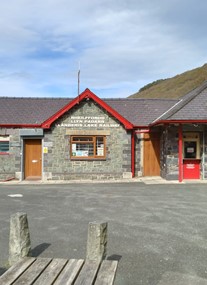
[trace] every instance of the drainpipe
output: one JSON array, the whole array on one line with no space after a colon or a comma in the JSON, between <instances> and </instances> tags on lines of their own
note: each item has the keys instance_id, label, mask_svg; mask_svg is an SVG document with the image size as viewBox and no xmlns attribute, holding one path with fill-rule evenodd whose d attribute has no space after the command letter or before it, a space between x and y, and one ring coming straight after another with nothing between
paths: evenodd
<instances>
[{"instance_id":1,"label":"drainpipe","mask_svg":"<svg viewBox=\"0 0 207 285\"><path fill-rule=\"evenodd\" d=\"M132 130L131 135L131 166L132 178L136 177L135 176L135 134L134 130Z\"/></svg>"},{"instance_id":2,"label":"drainpipe","mask_svg":"<svg viewBox=\"0 0 207 285\"><path fill-rule=\"evenodd\" d=\"M183 178L183 154L182 156L183 148L183 139L182 130L182 126L180 123L179 128L178 144L179 154L179 159L178 163L179 165L179 182L182 182Z\"/></svg>"}]
</instances>

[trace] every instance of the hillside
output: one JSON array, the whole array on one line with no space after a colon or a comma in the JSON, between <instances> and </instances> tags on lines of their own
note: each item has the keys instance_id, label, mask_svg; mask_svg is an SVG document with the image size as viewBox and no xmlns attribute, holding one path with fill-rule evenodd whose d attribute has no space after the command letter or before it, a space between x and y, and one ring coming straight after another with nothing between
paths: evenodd
<instances>
[{"instance_id":1,"label":"hillside","mask_svg":"<svg viewBox=\"0 0 207 285\"><path fill-rule=\"evenodd\" d=\"M128 97L131 98L174 98L176 99L186 94L197 87L205 81L207 80L207 64L204 64L203 66L183 73L175 76L171 78L158 80L151 83L147 85L142 88L136 93Z\"/></svg>"}]
</instances>

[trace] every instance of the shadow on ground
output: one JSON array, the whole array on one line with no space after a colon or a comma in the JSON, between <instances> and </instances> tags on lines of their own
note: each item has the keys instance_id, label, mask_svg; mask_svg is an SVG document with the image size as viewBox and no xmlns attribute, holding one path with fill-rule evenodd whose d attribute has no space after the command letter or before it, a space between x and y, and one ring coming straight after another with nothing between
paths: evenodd
<instances>
[{"instance_id":1,"label":"shadow on ground","mask_svg":"<svg viewBox=\"0 0 207 285\"><path fill-rule=\"evenodd\" d=\"M4 274L2 273L5 273L7 269L5 268L1 268L0 266L0 276Z\"/></svg>"},{"instance_id":2,"label":"shadow on ground","mask_svg":"<svg viewBox=\"0 0 207 285\"><path fill-rule=\"evenodd\" d=\"M121 255L114 254L109 256L108 255L107 260L113 260L120 261L122 257Z\"/></svg>"},{"instance_id":3,"label":"shadow on ground","mask_svg":"<svg viewBox=\"0 0 207 285\"><path fill-rule=\"evenodd\" d=\"M31 256L33 257L37 257L48 248L51 244L49 243L43 243L37 246L31 250Z\"/></svg>"}]
</instances>

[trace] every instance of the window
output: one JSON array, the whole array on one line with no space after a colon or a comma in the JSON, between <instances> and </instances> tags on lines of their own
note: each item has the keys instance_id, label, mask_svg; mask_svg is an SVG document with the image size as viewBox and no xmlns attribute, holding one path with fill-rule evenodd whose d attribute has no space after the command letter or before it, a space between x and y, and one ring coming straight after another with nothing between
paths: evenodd
<instances>
[{"instance_id":1,"label":"window","mask_svg":"<svg viewBox=\"0 0 207 285\"><path fill-rule=\"evenodd\" d=\"M72 136L71 139L71 158L76 159L96 159L105 158L105 136Z\"/></svg>"},{"instance_id":2,"label":"window","mask_svg":"<svg viewBox=\"0 0 207 285\"><path fill-rule=\"evenodd\" d=\"M183 158L186 159L200 159L200 138L199 133L193 133L189 132L188 134L187 132L183 134Z\"/></svg>"},{"instance_id":3,"label":"window","mask_svg":"<svg viewBox=\"0 0 207 285\"><path fill-rule=\"evenodd\" d=\"M0 136L0 154L8 154L9 152L9 136Z\"/></svg>"},{"instance_id":4,"label":"window","mask_svg":"<svg viewBox=\"0 0 207 285\"><path fill-rule=\"evenodd\" d=\"M197 142L195 141L184 141L184 158L191 158L196 159L197 151Z\"/></svg>"}]
</instances>

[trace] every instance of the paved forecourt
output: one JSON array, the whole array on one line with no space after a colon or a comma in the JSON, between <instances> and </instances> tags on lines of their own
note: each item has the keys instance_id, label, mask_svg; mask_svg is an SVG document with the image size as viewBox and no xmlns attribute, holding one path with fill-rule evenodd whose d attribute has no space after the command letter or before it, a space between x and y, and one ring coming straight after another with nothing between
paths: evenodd
<instances>
[{"instance_id":1,"label":"paved forecourt","mask_svg":"<svg viewBox=\"0 0 207 285\"><path fill-rule=\"evenodd\" d=\"M190 285L207 284L207 188L205 184L158 184L150 185L139 182L133 183L102 183L49 184L31 185L15 184L11 185L0 184L0 275L7 265L8 256L9 224L10 215L17 212L26 212L28 216L32 245L32 255L53 258L74 258L78 259L85 258L88 223L92 221L108 221L108 258L119 260L117 275L115 284L120 285L149 284L182 284Z\"/></svg>"}]
</instances>

